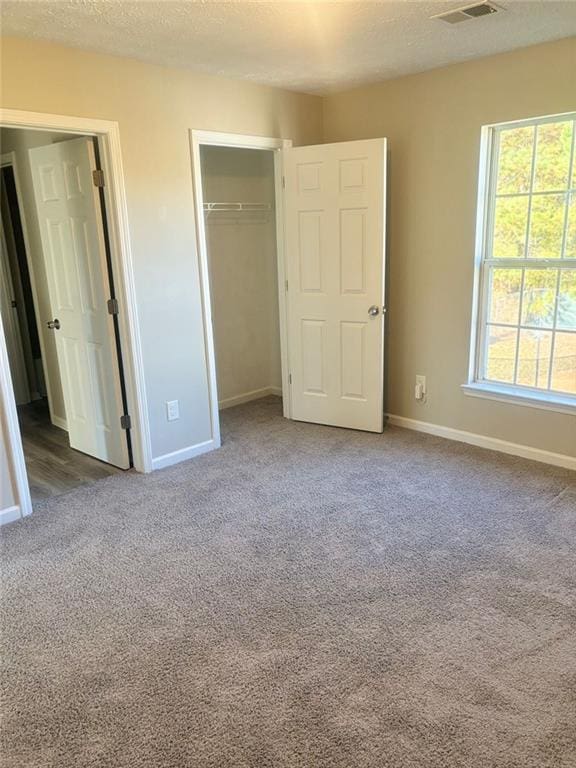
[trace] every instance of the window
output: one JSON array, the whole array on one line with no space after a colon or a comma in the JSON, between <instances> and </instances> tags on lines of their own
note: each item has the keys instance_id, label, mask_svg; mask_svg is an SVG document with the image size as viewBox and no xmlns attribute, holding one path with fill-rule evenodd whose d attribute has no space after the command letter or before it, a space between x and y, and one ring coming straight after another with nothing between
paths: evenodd
<instances>
[{"instance_id":1,"label":"window","mask_svg":"<svg viewBox=\"0 0 576 768\"><path fill-rule=\"evenodd\" d=\"M472 378L476 385L517 396L533 397L541 402L547 400L576 405L576 113L485 128L485 167L481 170L486 192L480 202L481 253L479 254L478 311Z\"/></svg>"}]
</instances>

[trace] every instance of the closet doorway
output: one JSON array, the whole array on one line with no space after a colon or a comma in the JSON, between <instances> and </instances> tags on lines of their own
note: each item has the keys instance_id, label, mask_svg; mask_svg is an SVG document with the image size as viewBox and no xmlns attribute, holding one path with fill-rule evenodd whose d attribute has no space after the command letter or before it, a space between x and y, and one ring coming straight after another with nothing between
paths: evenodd
<instances>
[{"instance_id":1,"label":"closet doorway","mask_svg":"<svg viewBox=\"0 0 576 768\"><path fill-rule=\"evenodd\" d=\"M203 273L204 312L213 329L206 340L212 379L212 414L214 433L219 436L219 410L272 395L283 397L287 391L283 378L282 353L284 280L281 256L281 210L277 203L282 176L279 151L291 143L277 140L192 132L199 251ZM290 405L284 400L284 415Z\"/></svg>"},{"instance_id":2,"label":"closet doorway","mask_svg":"<svg viewBox=\"0 0 576 768\"><path fill-rule=\"evenodd\" d=\"M384 375L386 199L386 138L293 147L288 141L192 131L193 173L206 335L207 369L211 394L211 411L214 443L220 444L218 408L257 398L276 390L280 357L284 417L300 421L382 433L384 418Z\"/></svg>"}]
</instances>

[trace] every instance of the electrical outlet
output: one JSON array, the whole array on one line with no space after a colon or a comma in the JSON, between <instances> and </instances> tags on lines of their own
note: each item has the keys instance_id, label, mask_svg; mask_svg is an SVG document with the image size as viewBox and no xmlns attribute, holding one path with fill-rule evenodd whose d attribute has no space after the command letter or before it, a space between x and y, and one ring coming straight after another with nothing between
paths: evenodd
<instances>
[{"instance_id":1,"label":"electrical outlet","mask_svg":"<svg viewBox=\"0 0 576 768\"><path fill-rule=\"evenodd\" d=\"M426 383L426 377L423 375L416 375L415 395L415 399L420 401L424 400L427 392Z\"/></svg>"},{"instance_id":2,"label":"electrical outlet","mask_svg":"<svg viewBox=\"0 0 576 768\"><path fill-rule=\"evenodd\" d=\"M172 421L179 419L179 400L175 400L166 402L167 420Z\"/></svg>"}]
</instances>

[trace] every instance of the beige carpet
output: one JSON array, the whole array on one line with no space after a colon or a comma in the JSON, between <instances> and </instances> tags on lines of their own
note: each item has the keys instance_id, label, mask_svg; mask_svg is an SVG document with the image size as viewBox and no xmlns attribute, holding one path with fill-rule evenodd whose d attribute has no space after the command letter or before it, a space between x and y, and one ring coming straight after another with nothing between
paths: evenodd
<instances>
[{"instance_id":1,"label":"beige carpet","mask_svg":"<svg viewBox=\"0 0 576 768\"><path fill-rule=\"evenodd\" d=\"M149 476L116 476L40 504L33 518L3 529L2 767L11 768L572 768L576 765L576 476L569 472L398 429L377 436L285 421L273 398L223 413L223 450Z\"/></svg>"}]
</instances>

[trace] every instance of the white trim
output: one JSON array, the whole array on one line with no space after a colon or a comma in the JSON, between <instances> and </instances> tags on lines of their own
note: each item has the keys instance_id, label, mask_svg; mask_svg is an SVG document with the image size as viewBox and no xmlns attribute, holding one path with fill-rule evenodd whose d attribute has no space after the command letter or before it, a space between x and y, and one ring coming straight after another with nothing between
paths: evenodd
<instances>
[{"instance_id":1,"label":"white trim","mask_svg":"<svg viewBox=\"0 0 576 768\"><path fill-rule=\"evenodd\" d=\"M229 408L266 397L271 395L282 396L282 388L270 386L246 392L236 396L219 400L219 410L223 410Z\"/></svg>"},{"instance_id":2,"label":"white trim","mask_svg":"<svg viewBox=\"0 0 576 768\"><path fill-rule=\"evenodd\" d=\"M2 526L15 521L21 519L23 515L22 514L19 505L15 505L10 507L0 510L0 526Z\"/></svg>"},{"instance_id":3,"label":"white trim","mask_svg":"<svg viewBox=\"0 0 576 768\"><path fill-rule=\"evenodd\" d=\"M285 223L286 219L285 206L285 199L283 180L285 176L284 165L284 150L292 146L292 141L283 141L282 150L275 152L274 160L275 176L276 224L276 238L279 321L281 356L281 371L283 399L283 416L288 419L292 419L292 388L290 384L288 319L287 280L287 269L285 247Z\"/></svg>"},{"instance_id":4,"label":"white trim","mask_svg":"<svg viewBox=\"0 0 576 768\"><path fill-rule=\"evenodd\" d=\"M388 414L388 423L392 425L448 439L507 454L521 457L526 459L561 467L571 470L576 470L576 457L551 452L529 446L514 443L457 429L394 415Z\"/></svg>"},{"instance_id":5,"label":"white trim","mask_svg":"<svg viewBox=\"0 0 576 768\"><path fill-rule=\"evenodd\" d=\"M220 447L219 441L212 439L198 444L174 451L152 459L152 468L154 471L160 469L191 459L205 453L216 449Z\"/></svg>"},{"instance_id":6,"label":"white trim","mask_svg":"<svg viewBox=\"0 0 576 768\"><path fill-rule=\"evenodd\" d=\"M5 338L1 316L0 317L0 430L6 429L7 458L9 463L9 469L14 485L14 492L20 516L26 516L32 513L32 505L29 488L16 405L10 371ZM9 516L14 513L11 506L8 511L9 520L17 519Z\"/></svg>"},{"instance_id":7,"label":"white trim","mask_svg":"<svg viewBox=\"0 0 576 768\"><path fill-rule=\"evenodd\" d=\"M282 183L282 165L281 150L292 145L291 140L198 130L190 130L190 138L197 249L199 262L201 294L211 419L212 439L219 447L220 443L219 402L218 397L210 289L209 264L204 215L200 150L202 145L267 150L274 150L276 155L274 164L276 204L278 278L281 356L283 391L288 394L284 399L284 415L289 419L291 415L289 396L288 373L287 331L285 287L285 274L283 240L284 229Z\"/></svg>"},{"instance_id":8,"label":"white trim","mask_svg":"<svg viewBox=\"0 0 576 768\"><path fill-rule=\"evenodd\" d=\"M514 120L500 123L487 124L484 128L493 128L506 129L533 125L536 122L543 124L550 122L557 122L574 114L574 110L571 111L549 115L538 115L518 120Z\"/></svg>"},{"instance_id":9,"label":"white trim","mask_svg":"<svg viewBox=\"0 0 576 768\"><path fill-rule=\"evenodd\" d=\"M201 303L202 307L204 341L206 356L207 375L211 428L211 439L220 446L220 427L218 411L218 403L216 367L210 294L209 268L207 244L203 211L203 198L201 174L200 140L194 131L190 131L192 174L195 214L195 228L200 278Z\"/></svg>"},{"instance_id":10,"label":"white trim","mask_svg":"<svg viewBox=\"0 0 576 768\"><path fill-rule=\"evenodd\" d=\"M564 396L544 390L523 389L519 387L508 387L488 382L474 382L469 384L465 384L460 387L466 395L541 409L554 411L571 415L576 415L576 397L568 395Z\"/></svg>"},{"instance_id":11,"label":"white trim","mask_svg":"<svg viewBox=\"0 0 576 768\"><path fill-rule=\"evenodd\" d=\"M128 218L128 212L118 123L110 123L108 132L101 133L100 152L102 167L107 182L104 188L108 228L112 254L112 261L116 292L119 299L119 313L118 318L127 401L132 423L131 434L134 468L141 472L152 472L152 452L143 358L134 273Z\"/></svg>"},{"instance_id":12,"label":"white trim","mask_svg":"<svg viewBox=\"0 0 576 768\"><path fill-rule=\"evenodd\" d=\"M473 382L476 377L477 363L480 356L480 345L482 335L479 331L481 321L483 322L483 313L484 299L482 291L482 274L483 252L487 226L487 207L485 203L487 197L489 184L492 135L490 127L484 125L481 130L481 137L479 163L475 242L474 271L474 276L472 302L470 350L468 376L468 381Z\"/></svg>"},{"instance_id":13,"label":"white trim","mask_svg":"<svg viewBox=\"0 0 576 768\"><path fill-rule=\"evenodd\" d=\"M190 133L193 140L197 145L206 145L224 147L267 150L278 150L292 145L292 140L278 139L279 138L209 131L192 129Z\"/></svg>"},{"instance_id":14,"label":"white trim","mask_svg":"<svg viewBox=\"0 0 576 768\"><path fill-rule=\"evenodd\" d=\"M536 153L536 127L547 123L576 119L575 111L560 114L486 125L481 128L475 244L474 272L468 376L464 391L468 394L555 410L562 410L566 406L572 414L572 402L561 394L549 389L526 388L516 384L500 387L484 381L486 368L488 316L490 301L490 272L495 267L523 269L518 316L518 324L509 326L512 330L522 329L522 305L524 294L525 268L547 268L570 269L569 259L531 259L526 251L523 258L493 258L492 250L496 186L499 158L499 144L495 139L505 130L528 126L534 129L532 152L530 190L524 195L528 200L528 208L525 235L525 246L529 245ZM561 256L565 250L568 207L566 205ZM517 337L515 352L514 379L516 381L520 342ZM565 330L556 328L556 316L552 333L552 356L557 331ZM571 169L576 140L573 136L569 168ZM562 193L567 193L573 186L568 176L568 186ZM552 365L549 366L548 387L552 373ZM502 397L485 393L498 392Z\"/></svg>"},{"instance_id":15,"label":"white trim","mask_svg":"<svg viewBox=\"0 0 576 768\"><path fill-rule=\"evenodd\" d=\"M104 120L2 109L0 115L0 126L93 135L98 136L101 159L106 181L104 190L111 249L113 274L120 307L118 318L123 358L124 375L128 405L132 421L131 436L134 468L142 473L152 471L152 457L142 351L136 301L134 272L128 223L127 207L118 123ZM20 433L18 428L10 434L10 450L19 478L19 494L29 493ZM1 392L3 400L10 410L14 401L13 391L11 387Z\"/></svg>"}]
</instances>

